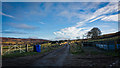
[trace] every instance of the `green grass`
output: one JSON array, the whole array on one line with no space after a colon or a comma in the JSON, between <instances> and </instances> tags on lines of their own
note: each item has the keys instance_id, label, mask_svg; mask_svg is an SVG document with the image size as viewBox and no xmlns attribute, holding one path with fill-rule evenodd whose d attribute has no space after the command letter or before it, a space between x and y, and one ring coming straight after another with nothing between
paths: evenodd
<instances>
[{"instance_id":1,"label":"green grass","mask_svg":"<svg viewBox=\"0 0 120 68\"><path fill-rule=\"evenodd\" d=\"M81 49L81 50L72 51L71 53L74 54L80 54L84 53L84 50Z\"/></svg>"},{"instance_id":2,"label":"green grass","mask_svg":"<svg viewBox=\"0 0 120 68\"><path fill-rule=\"evenodd\" d=\"M2 58L12 58L25 56L30 56L38 54L42 54L38 52L25 52L23 53L15 53L3 55Z\"/></svg>"},{"instance_id":3,"label":"green grass","mask_svg":"<svg viewBox=\"0 0 120 68\"><path fill-rule=\"evenodd\" d=\"M80 45L76 45L75 43L73 44L71 44L70 47L70 53L73 54L80 54L84 53L84 51L81 47Z\"/></svg>"},{"instance_id":4,"label":"green grass","mask_svg":"<svg viewBox=\"0 0 120 68\"><path fill-rule=\"evenodd\" d=\"M80 45L72 44L70 46L70 53L73 54L78 55L76 54L86 55L87 53L93 55L100 55L113 56L113 57L116 56L120 56L119 54L120 52L118 50L117 52L113 51L102 51L104 52L93 51L89 50L91 51L87 50L89 51L84 51L84 48L81 48Z\"/></svg>"},{"instance_id":5,"label":"green grass","mask_svg":"<svg viewBox=\"0 0 120 68\"><path fill-rule=\"evenodd\" d=\"M87 40L87 42L94 42L99 41L97 42L102 41L114 40L118 40L120 37L120 36L116 36L116 37L107 38L101 39L95 39L97 40L91 39Z\"/></svg>"}]
</instances>

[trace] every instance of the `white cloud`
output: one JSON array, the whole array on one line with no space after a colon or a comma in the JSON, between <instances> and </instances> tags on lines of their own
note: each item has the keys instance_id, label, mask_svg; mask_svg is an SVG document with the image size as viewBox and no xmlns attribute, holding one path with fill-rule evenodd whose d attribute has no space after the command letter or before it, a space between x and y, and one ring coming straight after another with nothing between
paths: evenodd
<instances>
[{"instance_id":1,"label":"white cloud","mask_svg":"<svg viewBox=\"0 0 120 68\"><path fill-rule=\"evenodd\" d=\"M58 13L58 16L61 16L69 19L69 20L74 18L72 17L76 18L80 18L78 19L84 20L92 16L93 15L93 11L92 13L91 9L94 10L98 7L93 7L95 6L99 6L99 5L101 2L94 3L90 2L92 3L86 2L83 2L79 3L70 3L66 5L68 6L64 6L64 4L58 4L57 8L55 8L60 10L60 13ZM85 7L85 6L89 6L90 7Z\"/></svg>"},{"instance_id":2,"label":"white cloud","mask_svg":"<svg viewBox=\"0 0 120 68\"><path fill-rule=\"evenodd\" d=\"M90 20L95 18L98 17L98 18L104 16L106 15L104 14L109 14L115 12L119 11L118 10L118 3L116 2L112 2L114 3L110 3L106 6L95 11L92 17L87 20ZM93 21L94 21L95 20L93 20Z\"/></svg>"},{"instance_id":3,"label":"white cloud","mask_svg":"<svg viewBox=\"0 0 120 68\"><path fill-rule=\"evenodd\" d=\"M108 4L108 5L102 8L101 8L97 10L93 13L92 17L89 18L87 19L85 21L83 21L84 23L88 21L88 22L92 22L99 19L106 20L102 18L106 18L107 19L107 17L112 20L114 20L114 21L118 21L117 16L118 14L117 15L109 15L109 16L106 16L106 14L114 13L114 12L118 12L118 3L117 2L112 2ZM114 19L111 19L111 18L114 18ZM115 18L116 18L116 19Z\"/></svg>"},{"instance_id":4,"label":"white cloud","mask_svg":"<svg viewBox=\"0 0 120 68\"><path fill-rule=\"evenodd\" d=\"M16 28L25 29L35 29L36 27L35 26L31 26L26 24L23 24L19 23L21 24L15 23L9 23L9 25Z\"/></svg>"},{"instance_id":5,"label":"white cloud","mask_svg":"<svg viewBox=\"0 0 120 68\"><path fill-rule=\"evenodd\" d=\"M10 15L0 12L0 14L11 18L16 18L14 16Z\"/></svg>"},{"instance_id":6,"label":"white cloud","mask_svg":"<svg viewBox=\"0 0 120 68\"><path fill-rule=\"evenodd\" d=\"M12 30L4 30L1 32L0 33L9 34L26 34L28 33L18 31Z\"/></svg>"},{"instance_id":7,"label":"white cloud","mask_svg":"<svg viewBox=\"0 0 120 68\"><path fill-rule=\"evenodd\" d=\"M118 14L114 15L111 15L103 18L100 20L109 21L118 21Z\"/></svg>"},{"instance_id":8,"label":"white cloud","mask_svg":"<svg viewBox=\"0 0 120 68\"><path fill-rule=\"evenodd\" d=\"M38 22L41 24L46 24L43 22Z\"/></svg>"},{"instance_id":9,"label":"white cloud","mask_svg":"<svg viewBox=\"0 0 120 68\"><path fill-rule=\"evenodd\" d=\"M111 14L118 11L118 3L116 2L112 2L114 3L110 3L106 6L97 10L93 13L91 17L88 18L83 21L79 22L77 22L75 26L70 27L59 30L61 31L54 32L55 35L61 37L65 37L73 39L79 36L82 38L82 35L91 29L93 27L89 28L84 27L86 28L82 28L82 26L86 24L88 21L90 23L91 21L91 23L99 19L99 20L110 21L118 21L117 17L118 19L117 15L118 17L118 14L114 15L110 15L108 16L105 14ZM69 12L66 11L61 14L66 15L71 17L72 13L70 16ZM114 29L110 31L109 29L109 34L110 32L114 32L117 30L115 29ZM106 31L103 31L104 34Z\"/></svg>"},{"instance_id":10,"label":"white cloud","mask_svg":"<svg viewBox=\"0 0 120 68\"><path fill-rule=\"evenodd\" d=\"M118 30L113 28L109 30L106 30L102 31L102 34L105 34L118 32Z\"/></svg>"},{"instance_id":11,"label":"white cloud","mask_svg":"<svg viewBox=\"0 0 120 68\"><path fill-rule=\"evenodd\" d=\"M81 21L83 22L77 22L77 25L74 27L80 27L86 24L84 22L86 21Z\"/></svg>"},{"instance_id":12,"label":"white cloud","mask_svg":"<svg viewBox=\"0 0 120 68\"><path fill-rule=\"evenodd\" d=\"M2 2L118 2L120 0L2 0Z\"/></svg>"},{"instance_id":13,"label":"white cloud","mask_svg":"<svg viewBox=\"0 0 120 68\"><path fill-rule=\"evenodd\" d=\"M70 27L62 29L59 31L53 33L59 37L63 37L65 38L76 39L74 38L78 37L82 38L82 35L91 29L89 28L81 28L73 27Z\"/></svg>"},{"instance_id":14,"label":"white cloud","mask_svg":"<svg viewBox=\"0 0 120 68\"><path fill-rule=\"evenodd\" d=\"M101 16L99 17L98 17L88 22L93 22L104 17L105 16Z\"/></svg>"},{"instance_id":15,"label":"white cloud","mask_svg":"<svg viewBox=\"0 0 120 68\"><path fill-rule=\"evenodd\" d=\"M110 14L111 13L119 11L118 10L118 2L112 2L110 3L106 6L97 10L93 13L90 12L91 9L94 10L92 9L96 9L96 8L100 3L90 3L92 4L86 3L81 3L81 6L76 3L75 5L73 2L71 6L71 4L66 7L68 8L61 7L63 11L62 12L61 11L59 15L63 16L69 19L73 18L71 17L76 17L82 19L86 19L86 21L87 21L91 20L95 18L98 19L95 17L99 17L98 18L106 14ZM85 11L80 13L76 12L76 11L84 9L83 11ZM84 6L89 6L89 8L88 8ZM93 6L97 6L95 7ZM87 12L88 10L89 12Z\"/></svg>"}]
</instances>

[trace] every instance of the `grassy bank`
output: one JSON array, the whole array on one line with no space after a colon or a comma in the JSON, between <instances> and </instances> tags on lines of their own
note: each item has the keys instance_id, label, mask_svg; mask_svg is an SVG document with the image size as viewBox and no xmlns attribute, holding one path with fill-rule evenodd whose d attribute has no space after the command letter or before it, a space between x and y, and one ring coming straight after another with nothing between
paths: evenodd
<instances>
[{"instance_id":1,"label":"grassy bank","mask_svg":"<svg viewBox=\"0 0 120 68\"><path fill-rule=\"evenodd\" d=\"M73 54L79 54L84 53L84 51L81 46L81 44L78 44L78 45L74 43L73 42L70 46L70 53Z\"/></svg>"},{"instance_id":2,"label":"grassy bank","mask_svg":"<svg viewBox=\"0 0 120 68\"><path fill-rule=\"evenodd\" d=\"M115 57L119 57L120 55L119 56L120 51L114 52L116 51L106 51L99 49L96 48L91 46L87 47L81 47L81 45L79 43L78 45L74 43L73 42L70 46L70 53L76 55L86 55L84 56L90 55L94 55L92 56L98 55L102 55Z\"/></svg>"}]
</instances>

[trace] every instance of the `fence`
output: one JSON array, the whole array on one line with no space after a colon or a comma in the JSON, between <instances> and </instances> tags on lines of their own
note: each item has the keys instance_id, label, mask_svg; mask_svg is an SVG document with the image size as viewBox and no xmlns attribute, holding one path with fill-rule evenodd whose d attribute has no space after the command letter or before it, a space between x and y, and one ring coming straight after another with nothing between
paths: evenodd
<instances>
[{"instance_id":1,"label":"fence","mask_svg":"<svg viewBox=\"0 0 120 68\"><path fill-rule=\"evenodd\" d=\"M1 55L3 55L13 53L19 52L20 53L26 52L33 51L33 46L27 44L25 45L1 45Z\"/></svg>"},{"instance_id":2,"label":"fence","mask_svg":"<svg viewBox=\"0 0 120 68\"><path fill-rule=\"evenodd\" d=\"M25 44L27 45L23 44L25 45L1 45L1 55L4 55L14 53L18 53L29 52L33 52L34 50L34 45L32 44ZM46 52L50 50L55 49L61 46L64 46L62 45L56 44L46 43L45 44L41 44L41 50L42 52ZM36 44L35 43L35 45L36 45Z\"/></svg>"},{"instance_id":3,"label":"fence","mask_svg":"<svg viewBox=\"0 0 120 68\"><path fill-rule=\"evenodd\" d=\"M114 51L120 50L120 38L119 37L115 37L113 38L101 39L95 40L91 40L83 42L84 45L87 46L95 46L102 49L107 50L116 50Z\"/></svg>"}]
</instances>

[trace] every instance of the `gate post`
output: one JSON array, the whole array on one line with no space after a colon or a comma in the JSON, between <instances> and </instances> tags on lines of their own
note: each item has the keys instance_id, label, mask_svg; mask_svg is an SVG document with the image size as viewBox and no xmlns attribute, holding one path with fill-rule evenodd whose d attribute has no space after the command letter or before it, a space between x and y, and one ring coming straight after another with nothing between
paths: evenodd
<instances>
[{"instance_id":1,"label":"gate post","mask_svg":"<svg viewBox=\"0 0 120 68\"><path fill-rule=\"evenodd\" d=\"M22 53L21 50L21 44L20 47L20 53Z\"/></svg>"},{"instance_id":2,"label":"gate post","mask_svg":"<svg viewBox=\"0 0 120 68\"><path fill-rule=\"evenodd\" d=\"M2 57L3 53L2 51L3 51L2 47L3 49L3 45L1 45L1 55Z\"/></svg>"},{"instance_id":3,"label":"gate post","mask_svg":"<svg viewBox=\"0 0 120 68\"><path fill-rule=\"evenodd\" d=\"M28 52L28 44L26 44L26 52Z\"/></svg>"}]
</instances>

